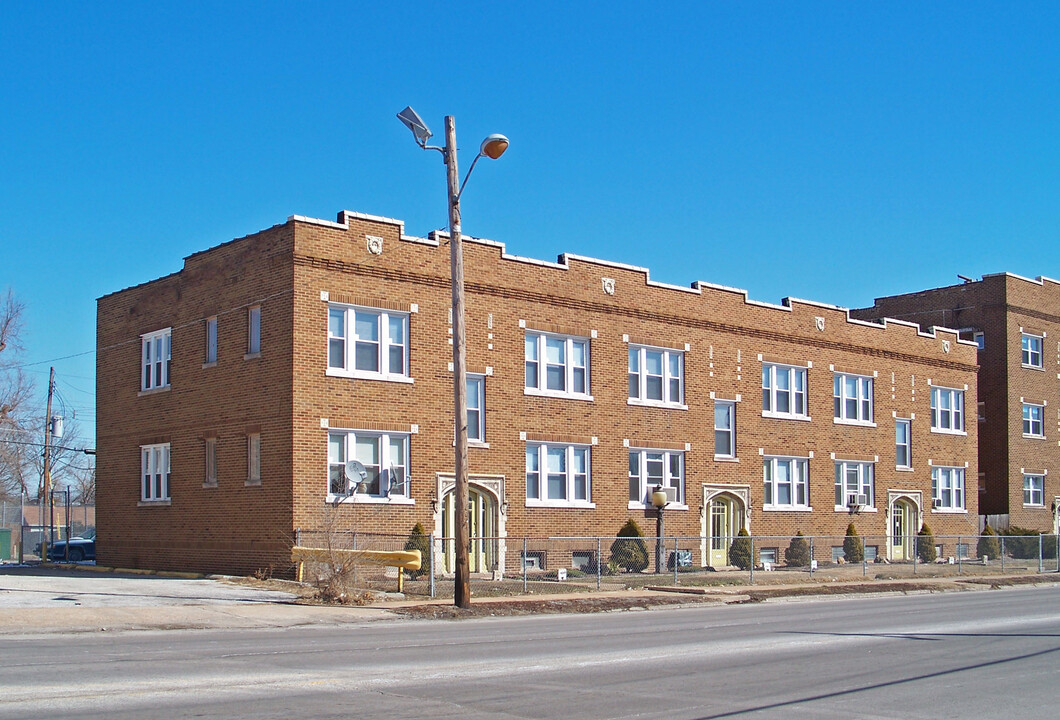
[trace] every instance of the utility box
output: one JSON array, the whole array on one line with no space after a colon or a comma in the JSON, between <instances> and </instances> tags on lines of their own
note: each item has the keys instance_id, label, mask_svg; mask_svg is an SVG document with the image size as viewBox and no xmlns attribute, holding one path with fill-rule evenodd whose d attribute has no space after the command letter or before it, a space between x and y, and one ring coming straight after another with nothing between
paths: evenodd
<instances>
[{"instance_id":1,"label":"utility box","mask_svg":"<svg viewBox=\"0 0 1060 720\"><path fill-rule=\"evenodd\" d=\"M12 532L10 528L0 528L0 561L12 560L12 545L11 540Z\"/></svg>"}]
</instances>

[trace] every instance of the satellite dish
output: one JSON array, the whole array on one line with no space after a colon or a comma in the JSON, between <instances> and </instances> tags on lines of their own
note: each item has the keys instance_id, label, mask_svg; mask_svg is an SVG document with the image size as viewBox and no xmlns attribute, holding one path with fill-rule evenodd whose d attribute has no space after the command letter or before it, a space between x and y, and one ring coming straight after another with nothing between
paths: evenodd
<instances>
[{"instance_id":1,"label":"satellite dish","mask_svg":"<svg viewBox=\"0 0 1060 720\"><path fill-rule=\"evenodd\" d=\"M404 477L404 479L399 482L395 482L392 480L397 474L394 469L397 465L392 465L389 474L391 479L391 483L387 493L388 496L399 490L401 494L406 494L405 489L408 482L408 477Z\"/></svg>"},{"instance_id":2,"label":"satellite dish","mask_svg":"<svg viewBox=\"0 0 1060 720\"><path fill-rule=\"evenodd\" d=\"M346 481L346 494L351 495L355 492L359 491L363 492L366 488L362 487L367 479L368 475L367 469L362 462L355 460L346 461L344 470Z\"/></svg>"}]
</instances>

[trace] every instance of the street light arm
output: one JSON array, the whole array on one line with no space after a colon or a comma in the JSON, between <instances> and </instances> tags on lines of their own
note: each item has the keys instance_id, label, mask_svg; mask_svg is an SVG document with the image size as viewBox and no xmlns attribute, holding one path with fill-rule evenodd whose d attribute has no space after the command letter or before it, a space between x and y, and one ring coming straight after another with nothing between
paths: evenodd
<instances>
[{"instance_id":1,"label":"street light arm","mask_svg":"<svg viewBox=\"0 0 1060 720\"><path fill-rule=\"evenodd\" d=\"M467 182L478 161L483 156L480 152L474 159L458 190L453 199L453 203L459 202Z\"/></svg>"}]
</instances>

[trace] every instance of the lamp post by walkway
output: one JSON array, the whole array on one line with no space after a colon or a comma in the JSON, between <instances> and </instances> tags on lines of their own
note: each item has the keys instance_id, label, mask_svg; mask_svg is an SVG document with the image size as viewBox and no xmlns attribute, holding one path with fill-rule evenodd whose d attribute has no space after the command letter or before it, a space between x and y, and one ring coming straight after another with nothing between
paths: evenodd
<instances>
[{"instance_id":1,"label":"lamp post by walkway","mask_svg":"<svg viewBox=\"0 0 1060 720\"><path fill-rule=\"evenodd\" d=\"M451 276L453 341L455 454L455 496L454 500L455 554L454 603L457 607L466 608L470 607L468 493L468 474L467 449L468 445L464 289L460 203L461 194L479 157L499 158L508 147L508 138L498 134L489 135L482 143L479 151L462 183L458 183L457 149L454 117L445 116L445 147L430 146L426 144L432 134L423 121L411 107L407 107L397 116L413 133L420 148L441 151L447 170Z\"/></svg>"}]
</instances>

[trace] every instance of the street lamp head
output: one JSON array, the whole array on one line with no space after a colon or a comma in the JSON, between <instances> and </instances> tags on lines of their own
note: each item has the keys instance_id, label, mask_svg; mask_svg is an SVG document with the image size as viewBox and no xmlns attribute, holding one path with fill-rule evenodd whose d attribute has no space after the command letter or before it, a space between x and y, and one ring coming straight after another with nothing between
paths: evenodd
<instances>
[{"instance_id":1,"label":"street lamp head","mask_svg":"<svg viewBox=\"0 0 1060 720\"><path fill-rule=\"evenodd\" d=\"M486 137L483 141L480 147L480 154L494 160L499 158L504 153L508 147L509 141L507 137L501 134L494 133Z\"/></svg>"},{"instance_id":2,"label":"street lamp head","mask_svg":"<svg viewBox=\"0 0 1060 720\"><path fill-rule=\"evenodd\" d=\"M407 127L412 131L418 144L422 147L433 135L420 116L408 105L406 108L397 114L398 119Z\"/></svg>"},{"instance_id":3,"label":"street lamp head","mask_svg":"<svg viewBox=\"0 0 1060 720\"><path fill-rule=\"evenodd\" d=\"M652 505L660 510L667 505L668 501L667 493L665 491L661 486L657 486L651 497Z\"/></svg>"}]
</instances>

